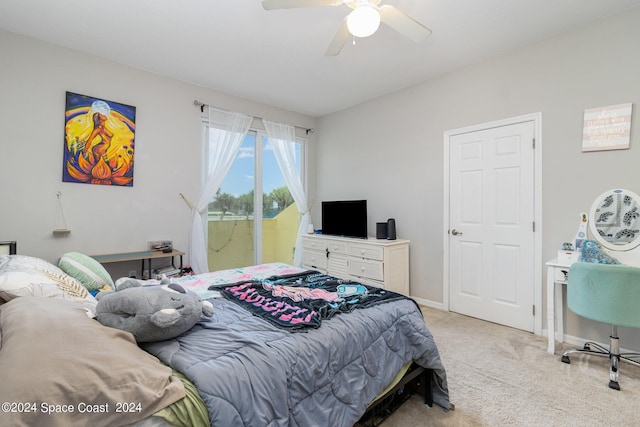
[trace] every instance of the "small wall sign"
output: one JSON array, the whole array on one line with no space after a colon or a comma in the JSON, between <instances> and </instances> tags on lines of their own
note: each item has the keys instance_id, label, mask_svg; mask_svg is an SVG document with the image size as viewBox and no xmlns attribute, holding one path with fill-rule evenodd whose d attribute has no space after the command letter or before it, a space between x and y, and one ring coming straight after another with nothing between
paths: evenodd
<instances>
[{"instance_id":1,"label":"small wall sign","mask_svg":"<svg viewBox=\"0 0 640 427\"><path fill-rule=\"evenodd\" d=\"M584 116L582 151L585 152L591 151L612 150L629 149L632 111L632 103L626 103L602 107L585 109Z\"/></svg>"}]
</instances>

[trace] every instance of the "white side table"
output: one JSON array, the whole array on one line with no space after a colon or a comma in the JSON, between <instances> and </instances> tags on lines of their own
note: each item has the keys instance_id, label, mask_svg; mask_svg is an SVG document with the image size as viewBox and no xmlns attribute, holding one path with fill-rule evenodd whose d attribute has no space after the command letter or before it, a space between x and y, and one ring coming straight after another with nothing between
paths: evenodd
<instances>
[{"instance_id":1,"label":"white side table","mask_svg":"<svg viewBox=\"0 0 640 427\"><path fill-rule=\"evenodd\" d=\"M555 354L555 350L556 330L558 342L564 342L563 294L562 289L562 285L567 283L568 275L571 264L560 262L556 258L547 262L547 322L548 348L548 353Z\"/></svg>"}]
</instances>

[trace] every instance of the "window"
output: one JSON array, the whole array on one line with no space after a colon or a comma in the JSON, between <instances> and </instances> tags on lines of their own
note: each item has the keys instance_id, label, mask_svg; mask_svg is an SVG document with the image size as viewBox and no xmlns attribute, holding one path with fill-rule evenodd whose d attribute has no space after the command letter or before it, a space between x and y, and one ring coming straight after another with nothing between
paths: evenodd
<instances>
[{"instance_id":1,"label":"window","mask_svg":"<svg viewBox=\"0 0 640 427\"><path fill-rule=\"evenodd\" d=\"M208 263L211 271L269 262L293 263L294 250L300 219L300 215L286 184L265 134L259 131L251 131L247 135L231 167L213 201L209 204L208 217ZM302 173L304 153L304 140L298 140L296 146L296 162Z\"/></svg>"}]
</instances>

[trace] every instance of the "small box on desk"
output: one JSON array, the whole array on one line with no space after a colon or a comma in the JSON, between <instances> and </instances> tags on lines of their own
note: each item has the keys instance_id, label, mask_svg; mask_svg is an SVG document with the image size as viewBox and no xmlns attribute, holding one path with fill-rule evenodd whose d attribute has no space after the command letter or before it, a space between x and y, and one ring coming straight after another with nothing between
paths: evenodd
<instances>
[{"instance_id":1,"label":"small box on desk","mask_svg":"<svg viewBox=\"0 0 640 427\"><path fill-rule=\"evenodd\" d=\"M559 264L570 265L578 261L581 253L580 251L568 251L558 250L557 260Z\"/></svg>"},{"instance_id":2,"label":"small box on desk","mask_svg":"<svg viewBox=\"0 0 640 427\"><path fill-rule=\"evenodd\" d=\"M161 251L165 253L168 253L172 251L173 247L173 242L171 241L166 240L162 241L149 241L148 244L148 250L151 251Z\"/></svg>"}]
</instances>

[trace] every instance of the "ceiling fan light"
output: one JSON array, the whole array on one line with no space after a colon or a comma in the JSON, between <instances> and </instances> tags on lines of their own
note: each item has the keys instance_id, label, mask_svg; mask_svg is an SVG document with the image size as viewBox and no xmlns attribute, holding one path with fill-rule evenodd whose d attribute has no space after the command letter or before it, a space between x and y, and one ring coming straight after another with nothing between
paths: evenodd
<instances>
[{"instance_id":1,"label":"ceiling fan light","mask_svg":"<svg viewBox=\"0 0 640 427\"><path fill-rule=\"evenodd\" d=\"M367 37L376 32L380 24L380 14L372 5L363 4L355 8L347 17L347 26L351 35L358 37Z\"/></svg>"}]
</instances>

